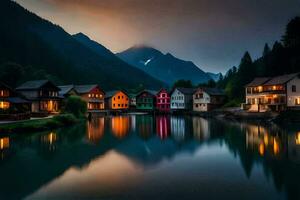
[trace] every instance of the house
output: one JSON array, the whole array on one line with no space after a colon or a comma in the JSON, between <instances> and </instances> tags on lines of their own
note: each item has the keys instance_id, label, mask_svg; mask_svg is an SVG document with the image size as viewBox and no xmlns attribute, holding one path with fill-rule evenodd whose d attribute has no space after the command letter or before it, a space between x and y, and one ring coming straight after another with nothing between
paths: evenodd
<instances>
[{"instance_id":1,"label":"house","mask_svg":"<svg viewBox=\"0 0 300 200\"><path fill-rule=\"evenodd\" d=\"M94 111L100 110L104 110L105 102L105 92L97 85L75 85L74 88L75 90L82 99L87 103L87 107L89 111L93 110Z\"/></svg>"},{"instance_id":2,"label":"house","mask_svg":"<svg viewBox=\"0 0 300 200\"><path fill-rule=\"evenodd\" d=\"M219 107L223 105L225 100L225 94L224 90L216 88L199 88L194 92L193 97L193 111L200 112L205 112L210 111Z\"/></svg>"},{"instance_id":3,"label":"house","mask_svg":"<svg viewBox=\"0 0 300 200\"><path fill-rule=\"evenodd\" d=\"M136 109L141 110L153 110L155 109L156 93L157 93L156 91L148 90L143 90L143 91L139 93L136 97Z\"/></svg>"},{"instance_id":4,"label":"house","mask_svg":"<svg viewBox=\"0 0 300 200\"><path fill-rule=\"evenodd\" d=\"M129 108L129 102L130 104L129 98L126 92L119 90L115 90L117 91L111 91L106 93L105 98L105 103L106 109L119 110L125 110Z\"/></svg>"},{"instance_id":5,"label":"house","mask_svg":"<svg viewBox=\"0 0 300 200\"><path fill-rule=\"evenodd\" d=\"M161 112L169 112L170 110L170 96L167 90L165 89L161 89L156 95L156 109Z\"/></svg>"},{"instance_id":6,"label":"house","mask_svg":"<svg viewBox=\"0 0 300 200\"><path fill-rule=\"evenodd\" d=\"M48 80L36 80L34 81L28 81L16 88L16 91L23 95L27 100L31 101L31 112L34 113L55 113L59 112L59 106L61 98L58 95L60 89L50 81Z\"/></svg>"},{"instance_id":7,"label":"house","mask_svg":"<svg viewBox=\"0 0 300 200\"><path fill-rule=\"evenodd\" d=\"M65 85L61 86L57 86L60 88L59 94L59 97L64 98L68 98L70 96L79 96L78 92L75 89L75 85Z\"/></svg>"},{"instance_id":8,"label":"house","mask_svg":"<svg viewBox=\"0 0 300 200\"><path fill-rule=\"evenodd\" d=\"M264 112L269 110L276 111L280 111L288 109L300 109L300 76L299 78L300 73L293 73L295 74L290 74L279 76L274 77L256 78L253 81L246 85L246 103L242 105L243 109L250 111L259 112Z\"/></svg>"},{"instance_id":9,"label":"house","mask_svg":"<svg viewBox=\"0 0 300 200\"><path fill-rule=\"evenodd\" d=\"M8 120L11 119L16 118L9 115L14 114L29 113L29 115L21 117L22 119L27 118L31 117L30 116L31 103L18 95L17 94L14 90L5 84L0 82L0 119ZM20 118L20 116L15 117Z\"/></svg>"},{"instance_id":10,"label":"house","mask_svg":"<svg viewBox=\"0 0 300 200\"><path fill-rule=\"evenodd\" d=\"M136 94L130 93L132 94L127 95L129 96L129 107L132 108L136 108Z\"/></svg>"},{"instance_id":11,"label":"house","mask_svg":"<svg viewBox=\"0 0 300 200\"><path fill-rule=\"evenodd\" d=\"M171 94L171 110L191 110L193 106L193 95L196 89L192 88L175 88Z\"/></svg>"}]
</instances>

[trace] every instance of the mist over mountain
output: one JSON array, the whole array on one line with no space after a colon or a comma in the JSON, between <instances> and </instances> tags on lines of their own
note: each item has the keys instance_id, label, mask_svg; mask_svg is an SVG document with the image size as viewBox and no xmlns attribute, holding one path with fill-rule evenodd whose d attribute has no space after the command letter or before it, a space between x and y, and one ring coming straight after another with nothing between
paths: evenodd
<instances>
[{"instance_id":1,"label":"mist over mountain","mask_svg":"<svg viewBox=\"0 0 300 200\"><path fill-rule=\"evenodd\" d=\"M123 60L129 64L135 67L144 71L150 75L162 81L167 82L170 86L176 81L180 79L191 80L195 84L204 83L210 81L211 77L203 71L192 62L179 59L175 57L170 53L164 54L158 50L149 46L139 45L140 46L135 46L117 54L116 55Z\"/></svg>"},{"instance_id":2,"label":"mist over mountain","mask_svg":"<svg viewBox=\"0 0 300 200\"><path fill-rule=\"evenodd\" d=\"M47 78L61 84L66 84L70 83L83 84L96 83L106 89L119 87L128 88L134 88L141 84L150 88L158 88L164 84L162 83L141 70L129 65L118 58L106 48L97 44L90 40L91 43L87 44L88 38L81 34L73 36L68 33L61 27L41 18L25 9L15 2L8 0L0 0L0 68L5 76L0 79L6 82L5 78L18 75L11 84L16 85L26 80ZM17 72L10 72L10 65L13 65ZM4 74L3 70L6 70Z\"/></svg>"}]
</instances>

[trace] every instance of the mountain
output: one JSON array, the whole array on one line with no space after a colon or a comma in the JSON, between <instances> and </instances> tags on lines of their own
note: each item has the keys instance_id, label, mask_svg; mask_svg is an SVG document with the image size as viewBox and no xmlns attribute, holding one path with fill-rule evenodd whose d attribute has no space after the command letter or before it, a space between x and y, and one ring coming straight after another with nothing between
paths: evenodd
<instances>
[{"instance_id":1,"label":"mountain","mask_svg":"<svg viewBox=\"0 0 300 200\"><path fill-rule=\"evenodd\" d=\"M88 46L84 45L82 41L88 40L81 35L77 35L75 38L60 27L51 23L28 11L13 1L7 0L0 0L0 70L9 68L2 65L7 66L6 63L14 63L18 66L20 77L14 81L34 79L48 78L57 82L65 84L72 83L80 84L97 83L105 89L109 89L118 87L129 88L135 88L142 84L146 87L153 88L159 88L162 83L141 70L129 65L115 56L105 48L100 48L92 49L96 45ZM1 79L11 76L0 76Z\"/></svg>"},{"instance_id":2,"label":"mountain","mask_svg":"<svg viewBox=\"0 0 300 200\"><path fill-rule=\"evenodd\" d=\"M211 76L209 77L215 81L218 81L220 79L221 75L221 73L214 73L208 72L206 74L209 76Z\"/></svg>"},{"instance_id":3,"label":"mountain","mask_svg":"<svg viewBox=\"0 0 300 200\"><path fill-rule=\"evenodd\" d=\"M74 34L73 37L74 38L79 42L85 46L92 50L99 55L109 59L118 59L120 58L116 57L114 53L113 53L108 49L107 48L100 44L95 41L91 40L89 37L82 33L76 33L78 34Z\"/></svg>"},{"instance_id":4,"label":"mountain","mask_svg":"<svg viewBox=\"0 0 300 200\"><path fill-rule=\"evenodd\" d=\"M129 64L138 68L146 72L150 75L154 77L171 85L176 81L180 79L191 80L195 84L207 82L212 78L204 72L193 63L190 61L185 61L177 58L170 54L171 53L164 54L158 50L151 47L143 46L135 46L120 53L115 54L120 58Z\"/></svg>"}]
</instances>

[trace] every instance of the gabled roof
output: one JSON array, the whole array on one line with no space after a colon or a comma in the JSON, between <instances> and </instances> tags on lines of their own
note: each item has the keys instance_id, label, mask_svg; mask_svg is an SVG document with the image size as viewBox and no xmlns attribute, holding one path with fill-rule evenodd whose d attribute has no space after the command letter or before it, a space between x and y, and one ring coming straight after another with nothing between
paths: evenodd
<instances>
[{"instance_id":1,"label":"gabled roof","mask_svg":"<svg viewBox=\"0 0 300 200\"><path fill-rule=\"evenodd\" d=\"M95 84L92 85L75 85L75 87L74 87L76 91L80 94L83 94L88 93L93 89L99 86Z\"/></svg>"},{"instance_id":2,"label":"gabled roof","mask_svg":"<svg viewBox=\"0 0 300 200\"><path fill-rule=\"evenodd\" d=\"M254 78L254 80L246 85L246 87L254 87L262 85L271 79L270 77L256 77L258 78Z\"/></svg>"},{"instance_id":3,"label":"gabled roof","mask_svg":"<svg viewBox=\"0 0 300 200\"><path fill-rule=\"evenodd\" d=\"M292 73L294 74L289 74L278 76L272 78L268 81L263 84L264 85L279 85L284 84L288 82L294 78L300 75L300 73Z\"/></svg>"},{"instance_id":4,"label":"gabled roof","mask_svg":"<svg viewBox=\"0 0 300 200\"><path fill-rule=\"evenodd\" d=\"M157 91L156 95L160 93L160 92L164 90L168 93L170 92L165 88L162 88L158 91Z\"/></svg>"},{"instance_id":5,"label":"gabled roof","mask_svg":"<svg viewBox=\"0 0 300 200\"><path fill-rule=\"evenodd\" d=\"M11 91L13 91L13 89L9 86L2 82L0 82L0 87L6 88Z\"/></svg>"},{"instance_id":6,"label":"gabled roof","mask_svg":"<svg viewBox=\"0 0 300 200\"><path fill-rule=\"evenodd\" d=\"M185 88L177 87L179 88L175 88L173 91L177 89L178 90L182 93L186 95L191 95L198 89L194 88Z\"/></svg>"},{"instance_id":7,"label":"gabled roof","mask_svg":"<svg viewBox=\"0 0 300 200\"><path fill-rule=\"evenodd\" d=\"M146 92L150 94L151 95L156 96L157 92L158 91L152 90L144 90L140 92L135 96L138 96L144 92Z\"/></svg>"},{"instance_id":8,"label":"gabled roof","mask_svg":"<svg viewBox=\"0 0 300 200\"><path fill-rule=\"evenodd\" d=\"M59 89L58 87L54 85L51 81L47 80L36 80L32 81L28 81L24 83L15 89L18 90L33 90L41 88L43 86L48 83L52 84L52 85L58 89Z\"/></svg>"},{"instance_id":9,"label":"gabled roof","mask_svg":"<svg viewBox=\"0 0 300 200\"><path fill-rule=\"evenodd\" d=\"M116 93L121 92L128 96L128 95L125 91L121 90L112 90L114 91L110 91L106 92L105 98L109 98L115 95Z\"/></svg>"},{"instance_id":10,"label":"gabled roof","mask_svg":"<svg viewBox=\"0 0 300 200\"><path fill-rule=\"evenodd\" d=\"M215 96L224 96L225 95L225 91L223 89L215 88L203 88L204 91L210 95Z\"/></svg>"},{"instance_id":11,"label":"gabled roof","mask_svg":"<svg viewBox=\"0 0 300 200\"><path fill-rule=\"evenodd\" d=\"M59 95L60 96L64 96L65 95L73 89L74 89L75 86L73 85L64 85L62 86L57 86L60 88Z\"/></svg>"}]
</instances>

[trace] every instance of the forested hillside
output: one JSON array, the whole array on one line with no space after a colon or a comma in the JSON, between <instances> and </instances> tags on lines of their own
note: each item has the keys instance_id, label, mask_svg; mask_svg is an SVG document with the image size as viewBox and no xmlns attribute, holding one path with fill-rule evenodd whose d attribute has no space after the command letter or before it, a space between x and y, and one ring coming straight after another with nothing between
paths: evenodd
<instances>
[{"instance_id":1,"label":"forested hillside","mask_svg":"<svg viewBox=\"0 0 300 200\"><path fill-rule=\"evenodd\" d=\"M267 77L298 72L300 72L300 17L296 17L290 21L286 27L285 33L282 37L280 41L275 42L271 49L268 44L265 44L264 48L262 51L262 55L258 60L253 61L249 53L247 51L241 60L239 67L234 67L229 70L225 76L221 78L217 85L221 88L225 88L226 91L230 99L235 102L243 102L245 93L244 86L251 81L255 77Z\"/></svg>"},{"instance_id":2,"label":"forested hillside","mask_svg":"<svg viewBox=\"0 0 300 200\"><path fill-rule=\"evenodd\" d=\"M42 79L46 78L54 81L59 84L75 83L79 84L98 83L102 87L107 89L116 87L133 88L141 84L146 87L155 88L161 87L162 83L144 72L129 65L113 55L110 57L100 55L95 52L78 41L71 35L66 32L60 27L49 22L26 10L15 2L8 0L0 0L0 68L1 72L0 76L0 80L14 87L24 81L34 79Z\"/></svg>"}]
</instances>

